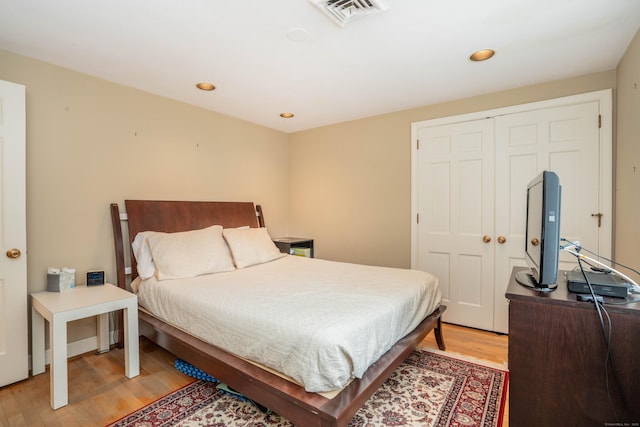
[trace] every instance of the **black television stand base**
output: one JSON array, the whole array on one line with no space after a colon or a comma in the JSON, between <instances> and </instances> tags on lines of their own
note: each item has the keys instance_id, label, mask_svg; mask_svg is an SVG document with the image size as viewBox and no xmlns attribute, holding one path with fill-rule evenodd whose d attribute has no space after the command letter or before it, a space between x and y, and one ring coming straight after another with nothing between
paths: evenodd
<instances>
[{"instance_id":1,"label":"black television stand base","mask_svg":"<svg viewBox=\"0 0 640 427\"><path fill-rule=\"evenodd\" d=\"M540 292L551 292L557 288L557 284L548 285L543 287L539 286L537 282L531 274L526 270L521 270L516 273L515 278L516 282L522 285L533 289Z\"/></svg>"}]
</instances>

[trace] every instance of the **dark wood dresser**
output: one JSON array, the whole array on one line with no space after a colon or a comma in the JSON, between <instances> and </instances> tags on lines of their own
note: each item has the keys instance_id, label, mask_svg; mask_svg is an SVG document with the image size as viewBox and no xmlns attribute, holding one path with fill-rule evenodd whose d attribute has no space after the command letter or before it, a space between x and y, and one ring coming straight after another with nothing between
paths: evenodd
<instances>
[{"instance_id":1,"label":"dark wood dresser","mask_svg":"<svg viewBox=\"0 0 640 427\"><path fill-rule=\"evenodd\" d=\"M541 426L640 426L640 303L622 304L624 299L605 297L605 307L611 319L611 356L617 372L617 382L610 365L606 362L607 350L598 315L593 303L577 301L576 294L568 292L564 272L560 272L557 289L549 293L539 292L516 283L515 273L523 268L514 268L506 294L509 304L509 362L510 380L509 403L509 425L514 427ZM606 386L606 375L609 380L609 393Z\"/></svg>"}]
</instances>

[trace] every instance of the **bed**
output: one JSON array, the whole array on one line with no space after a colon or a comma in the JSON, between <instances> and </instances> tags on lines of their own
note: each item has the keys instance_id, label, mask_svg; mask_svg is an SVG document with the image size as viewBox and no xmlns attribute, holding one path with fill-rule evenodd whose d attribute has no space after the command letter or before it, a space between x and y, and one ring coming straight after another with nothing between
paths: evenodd
<instances>
[{"instance_id":1,"label":"bed","mask_svg":"<svg viewBox=\"0 0 640 427\"><path fill-rule=\"evenodd\" d=\"M423 312L411 316L398 328L399 338L380 337L381 342L393 338L390 344L380 345L385 351L381 355L374 352L366 357L374 358L358 368L356 363L347 368L357 373L344 382L344 374L329 375L328 384L313 385L317 371L300 378L286 371L287 363L279 369L270 366L271 359L263 364L254 362L251 354L239 354L243 346L224 350L229 343L218 341L221 337L207 338L200 333L205 329L220 329L226 331L240 320L235 318L227 325L221 322L214 327L187 332L187 326L196 323L193 318L178 314L177 320L172 318L154 304L147 291L160 288L157 284L173 283L174 277L167 276L170 280L154 282L156 278L137 278L139 270L136 257L130 255L131 279L127 281L125 245L136 247L134 240L144 232L161 232L179 236L182 232L218 227L223 228L237 265L242 262L229 237L257 234L264 225L264 216L260 207L248 202L194 202L125 200L126 214L121 213L117 204L111 204L111 209L116 255L117 285L124 288L136 285L140 301L139 324L141 334L174 354L222 381L248 397L301 426L346 426L355 413L425 336L433 329L439 348L445 350L441 330L441 316L446 308L437 302L413 301ZM252 290L247 294L267 307L278 302L279 296L288 294L287 283L297 280L295 274L310 274L312 265L321 264L320 271L312 274L320 277L327 261L303 259L283 254L271 260L244 268L222 270L218 273L209 275L218 281L216 293L221 299L233 296L228 291L255 277L270 277L281 278L270 285L278 293L278 298L268 299L268 293ZM193 294L195 289L205 290L202 275L179 284ZM348 362L353 356L343 343L337 343L338 353L345 353ZM246 320L253 329L260 329L257 325L265 323L268 318ZM164 300L177 301L188 296L170 293ZM319 392L336 385L339 390L332 395ZM379 268L374 274L383 277L392 269ZM333 294L336 289L318 287L320 293ZM308 365L308 356L300 355L300 365ZM308 307L304 317L312 320L312 307ZM225 317L231 317L241 311L236 309L226 313ZM336 354L331 353L327 357L336 366ZM228 336L242 335L244 331L232 330ZM122 219L127 221L127 233L123 234ZM344 270L340 277L351 277L350 270ZM157 264L156 276L166 271ZM356 329L346 342L360 334ZM338 263L340 268L351 269L349 265ZM288 342L279 341L278 348L284 347ZM344 324L358 323L352 318ZM318 372L323 373L327 367L320 367ZM222 290L224 286L228 287L226 295ZM413 274L408 269L402 274ZM287 311L285 306L276 311ZM167 286L172 292L176 287ZM288 269L284 274L280 268ZM194 306L196 302L186 302Z\"/></svg>"}]
</instances>

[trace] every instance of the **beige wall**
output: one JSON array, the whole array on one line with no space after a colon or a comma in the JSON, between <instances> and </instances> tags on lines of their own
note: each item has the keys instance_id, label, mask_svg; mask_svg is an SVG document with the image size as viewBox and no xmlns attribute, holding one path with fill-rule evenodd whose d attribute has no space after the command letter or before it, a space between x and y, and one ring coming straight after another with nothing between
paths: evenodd
<instances>
[{"instance_id":1,"label":"beige wall","mask_svg":"<svg viewBox=\"0 0 640 427\"><path fill-rule=\"evenodd\" d=\"M408 268L411 263L411 122L503 107L616 87L616 73L612 70L605 72L496 93L318 128L291 135L289 156L291 180L289 185L291 206L289 230L292 234L314 237L317 257L345 261Z\"/></svg>"},{"instance_id":2,"label":"beige wall","mask_svg":"<svg viewBox=\"0 0 640 427\"><path fill-rule=\"evenodd\" d=\"M286 235L288 220L288 136L283 133L37 61L0 50L0 79L26 85L27 100L27 228L29 293L46 289L46 270L48 266L76 267L78 280L84 284L84 273L91 268L106 269L107 279L116 277L109 211L109 202L121 203L127 198L252 201L263 205L268 228L273 234ZM95 335L95 323L91 319L77 322L70 329L69 336L72 341Z\"/></svg>"},{"instance_id":3,"label":"beige wall","mask_svg":"<svg viewBox=\"0 0 640 427\"><path fill-rule=\"evenodd\" d=\"M615 177L616 183L615 250L617 262L636 268L640 268L640 257L638 253L638 244L640 240L640 31L632 41L617 68L618 93L617 98L617 135L616 172Z\"/></svg>"},{"instance_id":4,"label":"beige wall","mask_svg":"<svg viewBox=\"0 0 640 427\"><path fill-rule=\"evenodd\" d=\"M27 218L29 292L42 290L47 266L77 267L80 281L86 269L105 268L108 278L115 275L108 203L133 198L213 200L251 200L264 205L268 227L273 235L285 234L314 237L317 256L330 259L409 268L411 215L410 122L502 107L615 87L617 105L616 250L619 261L638 265L634 244L639 241L640 195L640 147L637 136L640 131L640 88L634 87L640 71L640 42L637 35L616 71L609 71L333 125L289 135L0 50L0 78L27 86ZM77 322L70 331L70 341L94 335L93 321Z\"/></svg>"}]
</instances>

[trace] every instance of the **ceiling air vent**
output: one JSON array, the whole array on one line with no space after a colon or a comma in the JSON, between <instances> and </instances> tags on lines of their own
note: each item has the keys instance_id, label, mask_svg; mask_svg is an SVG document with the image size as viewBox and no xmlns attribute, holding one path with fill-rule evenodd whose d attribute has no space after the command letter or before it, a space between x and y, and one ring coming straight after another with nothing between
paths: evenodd
<instances>
[{"instance_id":1,"label":"ceiling air vent","mask_svg":"<svg viewBox=\"0 0 640 427\"><path fill-rule=\"evenodd\" d=\"M387 10L388 8L382 0L309 0L319 8L335 22L342 27L349 23L364 17L373 15Z\"/></svg>"}]
</instances>

